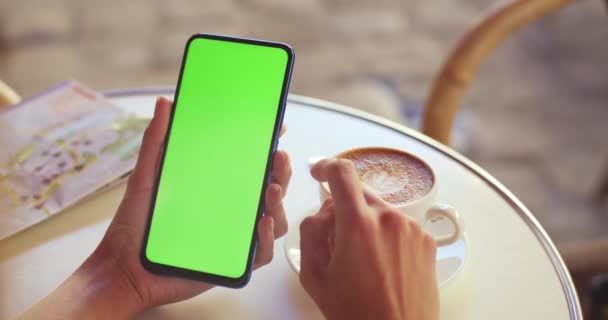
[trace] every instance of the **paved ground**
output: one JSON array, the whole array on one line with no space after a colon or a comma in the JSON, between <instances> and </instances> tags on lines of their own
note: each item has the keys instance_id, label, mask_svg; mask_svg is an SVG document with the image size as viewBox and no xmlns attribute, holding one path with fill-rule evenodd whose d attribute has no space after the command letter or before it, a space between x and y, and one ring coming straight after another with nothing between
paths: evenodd
<instances>
[{"instance_id":1,"label":"paved ground","mask_svg":"<svg viewBox=\"0 0 608 320\"><path fill-rule=\"evenodd\" d=\"M97 89L175 84L185 38L196 32L213 32L280 40L292 43L298 54L291 92L330 99L355 106L401 121L403 112L395 109L396 105L419 105L442 59L461 33L491 2L483 0L419 0L397 1L328 0L286 1L280 0L162 1L158 0L104 1L78 0L22 0L0 2L0 77L26 96L72 76ZM600 171L608 157L608 21L600 1L587 0L532 26L510 40L484 64L465 101L465 125L469 143L464 152L511 188L531 208L558 244L608 235L608 206L590 199Z\"/></svg>"}]
</instances>

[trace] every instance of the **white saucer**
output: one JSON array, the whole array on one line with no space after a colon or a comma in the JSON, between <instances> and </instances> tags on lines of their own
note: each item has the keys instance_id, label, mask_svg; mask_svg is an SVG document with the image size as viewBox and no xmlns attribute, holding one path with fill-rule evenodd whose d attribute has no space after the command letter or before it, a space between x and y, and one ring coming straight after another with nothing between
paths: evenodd
<instances>
[{"instance_id":1,"label":"white saucer","mask_svg":"<svg viewBox=\"0 0 608 320\"><path fill-rule=\"evenodd\" d=\"M453 280L458 273L462 270L467 256L467 243L466 236L464 236L452 244L437 248L437 258L436 267L437 279L440 289ZM300 235L299 226L301 222L305 217L317 213L318 207L314 209L308 210L304 216L298 220L296 224L289 227L289 231L285 237L284 249L287 260L294 271L299 273L300 269Z\"/></svg>"}]
</instances>

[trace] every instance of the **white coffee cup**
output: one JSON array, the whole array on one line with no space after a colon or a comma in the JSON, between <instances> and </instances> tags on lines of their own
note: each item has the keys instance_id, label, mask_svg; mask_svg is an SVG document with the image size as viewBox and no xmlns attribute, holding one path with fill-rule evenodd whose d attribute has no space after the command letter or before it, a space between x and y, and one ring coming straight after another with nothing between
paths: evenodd
<instances>
[{"instance_id":1,"label":"white coffee cup","mask_svg":"<svg viewBox=\"0 0 608 320\"><path fill-rule=\"evenodd\" d=\"M435 241L438 246L444 246L449 245L459 240L462 236L464 232L464 224L462 219L454 207L444 204L437 203L437 190L438 188L437 177L431 166L427 163L419 158L407 152L389 148L365 147L344 151L334 157L338 159L342 155L358 151L364 149L383 149L392 152L402 153L418 160L428 168L432 174L433 178L433 184L429 192L422 197L413 201L404 204L396 205L388 203L394 208L418 222L426 231L432 234ZM322 204L331 195L327 183L321 183L319 188L320 192L320 200ZM447 234L437 234L435 226L445 221L449 222L451 226L451 231ZM319 157L310 160L310 165L313 165L324 157Z\"/></svg>"}]
</instances>

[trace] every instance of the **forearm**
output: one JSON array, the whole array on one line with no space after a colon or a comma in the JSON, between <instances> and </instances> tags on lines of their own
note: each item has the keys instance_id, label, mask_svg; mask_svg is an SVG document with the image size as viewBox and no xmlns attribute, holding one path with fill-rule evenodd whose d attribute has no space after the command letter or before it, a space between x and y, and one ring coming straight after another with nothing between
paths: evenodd
<instances>
[{"instance_id":1,"label":"forearm","mask_svg":"<svg viewBox=\"0 0 608 320\"><path fill-rule=\"evenodd\" d=\"M106 261L94 254L62 284L48 296L21 315L18 319L132 319L140 310L141 302L133 287L120 269L116 268L112 261Z\"/></svg>"}]
</instances>

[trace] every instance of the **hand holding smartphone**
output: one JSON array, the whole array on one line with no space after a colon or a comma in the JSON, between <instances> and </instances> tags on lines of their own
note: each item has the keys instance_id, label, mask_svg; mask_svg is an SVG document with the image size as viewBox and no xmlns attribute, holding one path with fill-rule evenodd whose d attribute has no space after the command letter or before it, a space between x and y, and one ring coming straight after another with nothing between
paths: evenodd
<instances>
[{"instance_id":1,"label":"hand holding smartphone","mask_svg":"<svg viewBox=\"0 0 608 320\"><path fill-rule=\"evenodd\" d=\"M175 105L172 114L145 234L141 257L142 264L148 271L203 281L229 287L240 287L245 285L250 277L256 244L256 224L264 209L263 197L265 188L269 180L272 156L276 149L283 116L293 61L293 51L288 45L264 41L199 34L191 37L187 44L174 101Z\"/></svg>"}]
</instances>

